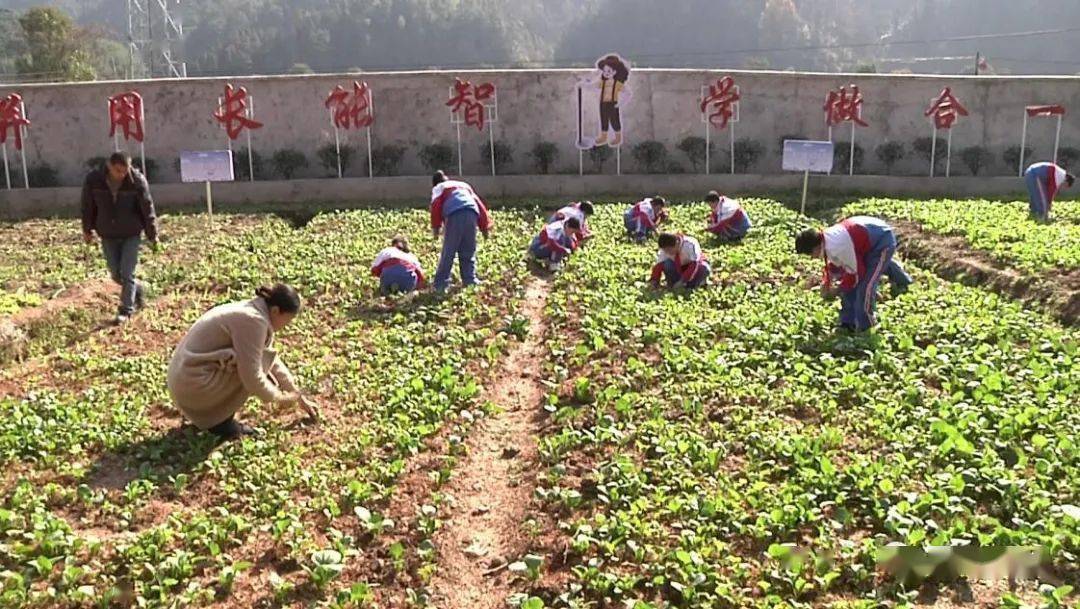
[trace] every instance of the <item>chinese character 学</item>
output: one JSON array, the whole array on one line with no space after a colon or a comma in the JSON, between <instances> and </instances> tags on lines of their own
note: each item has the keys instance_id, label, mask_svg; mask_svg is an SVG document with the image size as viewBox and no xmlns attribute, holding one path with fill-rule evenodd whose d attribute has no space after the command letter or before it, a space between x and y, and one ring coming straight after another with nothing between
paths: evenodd
<instances>
[{"instance_id":1,"label":"chinese character \u5b66","mask_svg":"<svg viewBox=\"0 0 1080 609\"><path fill-rule=\"evenodd\" d=\"M968 116L968 111L951 92L951 88L946 87L939 96L925 112L925 116L933 116L935 128L941 130L948 130L952 127L959 116Z\"/></svg>"},{"instance_id":2,"label":"chinese character \u5b66","mask_svg":"<svg viewBox=\"0 0 1080 609\"><path fill-rule=\"evenodd\" d=\"M451 113L461 113L465 124L483 130L485 123L485 111L484 102L491 99L495 93L495 86L491 83L484 83L473 86L470 82L457 79L454 85L454 92L446 105L451 107Z\"/></svg>"},{"instance_id":3,"label":"chinese character \u5b66","mask_svg":"<svg viewBox=\"0 0 1080 609\"><path fill-rule=\"evenodd\" d=\"M213 117L224 126L230 140L236 140L244 129L257 129L263 127L261 123L248 118L248 92L243 86L237 89L228 83L225 87L225 94L218 112L214 113Z\"/></svg>"},{"instance_id":4,"label":"chinese character \u5b66","mask_svg":"<svg viewBox=\"0 0 1080 609\"><path fill-rule=\"evenodd\" d=\"M367 84L354 81L354 87L350 98L350 92L339 84L330 94L324 103L325 107L332 110L334 127L346 130L354 127L358 129L368 127L375 123L371 103L370 90Z\"/></svg>"},{"instance_id":5,"label":"chinese character \u5b66","mask_svg":"<svg viewBox=\"0 0 1080 609\"><path fill-rule=\"evenodd\" d=\"M24 116L21 96L13 93L4 98L0 98L0 144L6 144L10 128L14 133L14 145L16 150L23 150L22 129L30 125L31 121Z\"/></svg>"},{"instance_id":6,"label":"chinese character \u5b66","mask_svg":"<svg viewBox=\"0 0 1080 609\"><path fill-rule=\"evenodd\" d=\"M863 97L857 85L850 85L850 90L846 87L842 87L838 90L830 91L824 107L826 114L827 125L831 127L846 122L852 122L864 127L869 126L862 118L862 111Z\"/></svg>"},{"instance_id":7,"label":"chinese character \u5b66","mask_svg":"<svg viewBox=\"0 0 1080 609\"><path fill-rule=\"evenodd\" d=\"M733 116L735 104L740 100L740 95L732 77L727 76L709 85L709 91L700 104L700 110L704 113L711 104L713 110L708 119L711 124L719 129L723 130Z\"/></svg>"},{"instance_id":8,"label":"chinese character \u5b66","mask_svg":"<svg viewBox=\"0 0 1080 609\"><path fill-rule=\"evenodd\" d=\"M130 91L112 96L108 100L110 127L109 136L114 137L118 128L122 129L125 139L133 139L140 143L144 141L143 118L143 100L140 94L134 91Z\"/></svg>"}]
</instances>

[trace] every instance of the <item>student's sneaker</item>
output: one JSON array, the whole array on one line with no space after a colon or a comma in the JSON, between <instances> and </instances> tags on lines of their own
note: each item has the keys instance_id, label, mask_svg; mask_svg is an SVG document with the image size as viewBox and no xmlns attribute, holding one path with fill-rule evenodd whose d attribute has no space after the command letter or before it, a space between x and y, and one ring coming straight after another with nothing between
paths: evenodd
<instances>
[{"instance_id":1,"label":"student's sneaker","mask_svg":"<svg viewBox=\"0 0 1080 609\"><path fill-rule=\"evenodd\" d=\"M130 320L130 314L122 313L118 313L114 319L114 324L118 326L122 325L126 323Z\"/></svg>"},{"instance_id":2,"label":"student's sneaker","mask_svg":"<svg viewBox=\"0 0 1080 609\"><path fill-rule=\"evenodd\" d=\"M556 262L552 261L547 264L548 271L553 272L557 272L561 270L562 266L562 262Z\"/></svg>"}]
</instances>

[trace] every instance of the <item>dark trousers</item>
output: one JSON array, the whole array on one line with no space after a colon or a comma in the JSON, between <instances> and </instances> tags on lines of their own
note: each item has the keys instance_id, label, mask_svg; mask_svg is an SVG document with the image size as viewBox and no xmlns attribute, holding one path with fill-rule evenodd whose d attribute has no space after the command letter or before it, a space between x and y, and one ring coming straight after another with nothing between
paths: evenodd
<instances>
[{"instance_id":1,"label":"dark trousers","mask_svg":"<svg viewBox=\"0 0 1080 609\"><path fill-rule=\"evenodd\" d=\"M612 128L616 132L621 132L621 114L617 102L601 102L599 111L601 126L601 131L605 132Z\"/></svg>"},{"instance_id":2,"label":"dark trousers","mask_svg":"<svg viewBox=\"0 0 1080 609\"><path fill-rule=\"evenodd\" d=\"M141 238L137 237L114 239L105 237L101 240L103 252L112 280L121 286L121 297L118 312L124 315L131 315L136 307L136 303L142 301L143 293L143 286L135 279L135 273L138 263Z\"/></svg>"}]
</instances>

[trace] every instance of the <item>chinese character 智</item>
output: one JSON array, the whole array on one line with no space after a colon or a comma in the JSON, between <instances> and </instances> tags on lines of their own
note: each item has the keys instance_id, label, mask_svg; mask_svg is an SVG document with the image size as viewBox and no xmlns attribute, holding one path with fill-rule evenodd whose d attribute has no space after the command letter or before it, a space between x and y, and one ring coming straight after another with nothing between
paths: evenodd
<instances>
[{"instance_id":1,"label":"chinese character \u667a","mask_svg":"<svg viewBox=\"0 0 1080 609\"><path fill-rule=\"evenodd\" d=\"M450 107L452 113L459 114L463 117L463 122L468 126L474 126L483 131L486 119L485 102L493 98L495 91L495 86L491 83L482 83L474 86L471 82L455 78L454 90L446 105Z\"/></svg>"}]
</instances>

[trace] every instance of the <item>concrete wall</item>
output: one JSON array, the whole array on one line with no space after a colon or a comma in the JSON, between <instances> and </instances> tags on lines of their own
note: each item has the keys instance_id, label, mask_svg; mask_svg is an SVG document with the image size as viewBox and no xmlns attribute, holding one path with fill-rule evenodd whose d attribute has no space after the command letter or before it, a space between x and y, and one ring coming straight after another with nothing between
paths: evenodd
<instances>
[{"instance_id":1,"label":"concrete wall","mask_svg":"<svg viewBox=\"0 0 1080 609\"><path fill-rule=\"evenodd\" d=\"M407 175L427 174L416 155L424 144L456 142L445 102L454 77L493 83L498 87L500 121L495 126L496 137L513 145L514 161L510 173L533 173L533 162L528 153L538 140L552 141L561 148L556 170L561 173L577 173L575 82L586 73L580 70L517 70L509 71L368 73L361 75L323 75L113 82L58 85L3 85L0 94L22 93L32 122L27 149L29 164L44 162L58 169L64 185L78 185L88 158L108 153L106 97L133 88L144 95L147 117L147 155L161 165L157 182L177 182L176 158L181 150L223 149L225 134L211 116L226 81L245 87L255 96L257 119L267 124L254 135L254 148L266 158L280 148L293 147L307 154L313 165L301 177L319 177L325 173L315 160L315 150L334 140L323 101L331 88L361 77L372 86L377 117L373 130L374 145L397 144L408 147L400 173ZM674 146L686 135L704 135L697 104L702 86L724 75L733 74L743 93L742 118L736 136L752 138L767 147L766 156L750 171L764 174L780 172L780 138L788 134L822 139L827 135L822 107L827 91L853 81L865 94L864 117L871 126L858 129L857 140L866 147L865 173L883 172L873 147L889 139L907 144L932 132L923 111L944 86L949 86L972 113L954 128L954 153L967 146L984 145L994 152L993 173L1006 176L1015 170L1001 162L1001 151L1019 143L1024 105L1061 102L1074 111L1065 120L1061 145L1080 145L1080 79L1073 77L958 77L643 69L634 71L628 86L634 97L623 109L627 142L621 163L626 174L641 170L630 154L633 144L653 138L666 144L672 158L689 171L690 163ZM486 174L479 150L488 134L463 128L465 175ZM1054 121L1044 119L1032 123L1028 136L1037 160L1049 157L1053 143ZM910 153L894 170L896 174L918 175L926 172L926 162ZM361 157L348 172L355 176L365 175L366 163ZM969 172L955 156L953 168L960 176ZM595 130L595 109L588 103L585 110ZM840 128L836 140L849 140L850 129ZM728 135L714 132L714 138L722 149ZM355 133L350 136L363 149L361 138ZM601 172L614 173L612 161ZM721 154L715 160L719 166L727 158Z\"/></svg>"},{"instance_id":2,"label":"concrete wall","mask_svg":"<svg viewBox=\"0 0 1080 609\"><path fill-rule=\"evenodd\" d=\"M677 200L699 197L712 188L734 196L756 196L766 193L783 192L796 199L802 184L802 176L786 174L764 175L708 176L696 175L582 175L476 177L469 180L490 204L497 207L509 201L565 201L587 197L598 200L628 200L648 194L661 194ZM298 211L369 204L392 206L426 206L429 202L430 180L425 176L369 179L359 178L224 183L213 186L214 209L232 211L278 209ZM1016 177L979 178L961 177L932 179L890 176L812 176L810 184L809 207L822 197L865 195L962 198L967 197L1026 197L1023 181ZM80 189L75 187L8 191L0 190L0 220L22 218L77 215ZM153 191L159 212L205 210L204 184L155 184Z\"/></svg>"}]
</instances>

